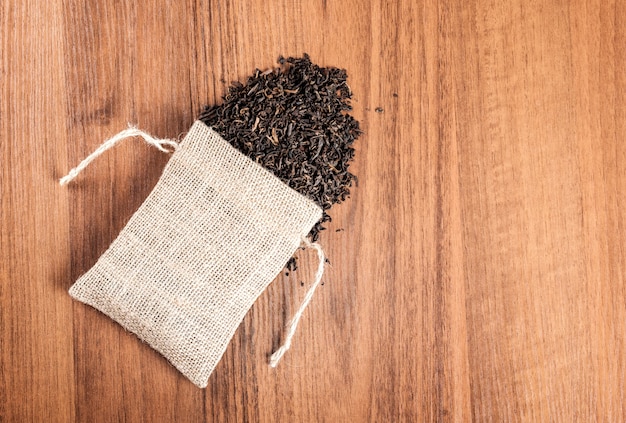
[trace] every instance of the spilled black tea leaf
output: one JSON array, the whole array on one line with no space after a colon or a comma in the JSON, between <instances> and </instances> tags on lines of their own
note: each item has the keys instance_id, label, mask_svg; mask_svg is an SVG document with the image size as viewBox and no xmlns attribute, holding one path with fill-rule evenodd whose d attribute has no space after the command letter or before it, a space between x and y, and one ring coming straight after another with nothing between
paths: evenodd
<instances>
[{"instance_id":1,"label":"spilled black tea leaf","mask_svg":"<svg viewBox=\"0 0 626 423\"><path fill-rule=\"evenodd\" d=\"M352 93L347 83L347 74L345 70L332 67L321 67L311 62L309 56L305 54L302 58L278 58L279 67L265 71L258 70L243 84L236 82L231 86L220 105L207 106L198 118L219 133L224 139L243 153L273 173L290 187L317 203L324 211L322 219L314 226L309 234L313 241L317 241L324 224L332 219L327 212L334 204L344 201L349 195L355 176L349 172L349 165L354 156L353 143L361 133L358 121L346 112L352 110L350 103ZM296 270L293 258L286 267L291 270Z\"/></svg>"}]
</instances>

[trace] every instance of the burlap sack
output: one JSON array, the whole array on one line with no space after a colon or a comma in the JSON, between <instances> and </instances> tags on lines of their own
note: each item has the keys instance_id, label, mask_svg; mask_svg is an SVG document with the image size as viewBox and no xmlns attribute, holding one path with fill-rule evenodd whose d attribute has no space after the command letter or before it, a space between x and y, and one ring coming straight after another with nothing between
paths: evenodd
<instances>
[{"instance_id":1,"label":"burlap sack","mask_svg":"<svg viewBox=\"0 0 626 423\"><path fill-rule=\"evenodd\" d=\"M243 317L256 299L281 270L313 226L321 217L322 211L316 204L290 188L268 171L244 156L203 123L197 121L172 156L155 188L98 262L70 288L71 297L94 307L109 316L158 351L197 386L204 387Z\"/></svg>"}]
</instances>

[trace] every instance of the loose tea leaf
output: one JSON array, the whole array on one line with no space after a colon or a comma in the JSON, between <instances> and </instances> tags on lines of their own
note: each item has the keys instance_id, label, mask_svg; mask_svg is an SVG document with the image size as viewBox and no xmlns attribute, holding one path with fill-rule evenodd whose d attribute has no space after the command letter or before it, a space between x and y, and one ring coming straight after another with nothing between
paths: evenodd
<instances>
[{"instance_id":1,"label":"loose tea leaf","mask_svg":"<svg viewBox=\"0 0 626 423\"><path fill-rule=\"evenodd\" d=\"M344 201L350 194L349 188L357 178L347 170L355 152L352 145L361 133L358 121L346 112L352 110L350 103L352 93L347 83L347 74L345 70L331 67L320 67L312 63L308 55L304 54L302 58L278 58L279 67L265 71L257 69L245 84L234 82L224 97L221 105L207 106L198 118L219 133L223 138L246 155L272 172L289 186L317 203L324 211L323 217L313 228L309 235L316 242L324 223L332 220L327 211L335 204ZM296 270L293 258L286 267L291 270Z\"/></svg>"}]
</instances>

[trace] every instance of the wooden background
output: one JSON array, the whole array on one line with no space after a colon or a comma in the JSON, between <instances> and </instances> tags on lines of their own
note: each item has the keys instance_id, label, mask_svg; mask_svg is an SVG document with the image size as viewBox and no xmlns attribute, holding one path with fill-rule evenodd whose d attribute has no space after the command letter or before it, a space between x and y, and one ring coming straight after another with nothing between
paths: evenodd
<instances>
[{"instance_id":1,"label":"wooden background","mask_svg":"<svg viewBox=\"0 0 626 423\"><path fill-rule=\"evenodd\" d=\"M416 421L626 421L626 2L617 0L559 1L330 1L62 1L6 1L0 2L0 421L373 422ZM299 271L277 279L252 307L204 391L193 386L160 356L96 310L72 301L66 292L73 281L93 265L154 186L169 157L137 141L127 141L98 160L69 188L60 188L56 180L106 139L132 122L162 138L185 133L204 104L218 103L229 82L273 65L279 55L300 55L305 51L319 64L346 67L354 94L354 112L366 132L358 142L354 170L361 180L350 201L333 210L334 221L321 240L332 262L283 363L275 370L267 366L268 355L281 339L285 323L303 297L315 268L314 253L306 253Z\"/></svg>"}]
</instances>

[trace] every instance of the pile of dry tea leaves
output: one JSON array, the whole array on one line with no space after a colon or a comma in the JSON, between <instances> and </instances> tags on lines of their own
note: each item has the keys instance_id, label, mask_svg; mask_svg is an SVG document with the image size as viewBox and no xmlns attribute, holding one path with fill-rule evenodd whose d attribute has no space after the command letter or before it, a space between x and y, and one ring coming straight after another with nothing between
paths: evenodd
<instances>
[{"instance_id":1,"label":"pile of dry tea leaves","mask_svg":"<svg viewBox=\"0 0 626 423\"><path fill-rule=\"evenodd\" d=\"M304 54L302 58L278 58L279 67L265 71L258 70L248 78L245 85L238 82L233 83L220 105L206 107L199 118L240 151L273 173L292 188L317 203L324 211L323 217L313 228L309 235L316 242L324 223L332 220L327 212L332 205L344 201L349 195L349 188L356 178L348 169L354 154L353 143L361 133L358 121L348 114L352 93L346 81L346 70L320 67L312 63L308 55ZM295 260L288 264L288 269L295 269Z\"/></svg>"}]
</instances>

